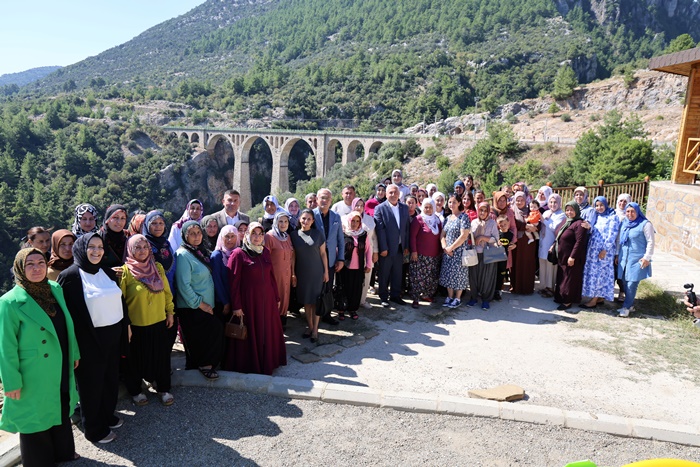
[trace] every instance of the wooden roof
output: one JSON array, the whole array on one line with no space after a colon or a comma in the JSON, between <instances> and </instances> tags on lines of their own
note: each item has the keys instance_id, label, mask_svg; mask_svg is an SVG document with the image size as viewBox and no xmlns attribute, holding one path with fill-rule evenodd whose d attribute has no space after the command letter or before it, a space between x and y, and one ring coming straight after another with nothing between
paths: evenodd
<instances>
[{"instance_id":1,"label":"wooden roof","mask_svg":"<svg viewBox=\"0 0 700 467\"><path fill-rule=\"evenodd\" d=\"M691 70L694 66L700 64L700 47L689 49L682 51L651 58L649 62L649 69L686 76L690 76Z\"/></svg>"}]
</instances>

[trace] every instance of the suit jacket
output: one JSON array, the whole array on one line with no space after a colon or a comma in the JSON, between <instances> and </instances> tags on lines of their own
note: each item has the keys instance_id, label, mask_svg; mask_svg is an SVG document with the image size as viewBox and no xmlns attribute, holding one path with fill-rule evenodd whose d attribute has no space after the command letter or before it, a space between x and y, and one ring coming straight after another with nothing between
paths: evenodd
<instances>
[{"instance_id":1,"label":"suit jacket","mask_svg":"<svg viewBox=\"0 0 700 467\"><path fill-rule=\"evenodd\" d=\"M213 214L216 219L220 229L227 225L226 213L225 209L223 209ZM245 222L250 223L250 219L248 215L239 210L238 213L239 219Z\"/></svg>"},{"instance_id":2,"label":"suit jacket","mask_svg":"<svg viewBox=\"0 0 700 467\"><path fill-rule=\"evenodd\" d=\"M326 247L329 259L328 264L329 268L333 267L337 261L345 262L344 253L344 236L342 228L342 223L340 215L333 211L329 210L329 229L328 234L326 237ZM314 210L315 219L314 226L325 234L322 216L319 207Z\"/></svg>"},{"instance_id":3,"label":"suit jacket","mask_svg":"<svg viewBox=\"0 0 700 467\"><path fill-rule=\"evenodd\" d=\"M390 255L397 254L399 245L404 249L409 249L410 245L410 217L408 211L408 207L402 203L398 202L399 210L400 225L397 225L396 220L391 208L388 200L376 207L374 216L376 225L375 231L377 235L379 246L379 254L383 251L388 251Z\"/></svg>"},{"instance_id":4,"label":"suit jacket","mask_svg":"<svg viewBox=\"0 0 700 467\"><path fill-rule=\"evenodd\" d=\"M23 288L16 286L0 298L0 375L6 392L21 389L20 399L16 400L5 397L0 429L12 432L33 433L61 424L61 399L60 388L63 355L55 329L48 315ZM64 313L68 338L68 355L64 356L68 360L70 401L69 410L71 414L78 400L73 367L73 362L81 358L71 316L67 309L61 287L53 281L49 281L52 293Z\"/></svg>"}]
</instances>

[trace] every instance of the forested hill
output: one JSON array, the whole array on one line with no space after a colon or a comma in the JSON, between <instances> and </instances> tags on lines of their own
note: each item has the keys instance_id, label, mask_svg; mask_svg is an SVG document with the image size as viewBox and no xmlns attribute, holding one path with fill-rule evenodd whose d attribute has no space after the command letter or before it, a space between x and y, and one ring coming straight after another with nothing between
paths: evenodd
<instances>
[{"instance_id":1,"label":"forested hill","mask_svg":"<svg viewBox=\"0 0 700 467\"><path fill-rule=\"evenodd\" d=\"M284 107L287 118L371 120L375 126L412 124L423 119L457 115L480 99L485 107L549 92L560 63L569 60L581 83L609 76L617 66L645 59L661 52L671 39L685 32L700 38L694 27L700 15L698 4L691 0L288 0L251 1L210 0L186 14L153 27L131 41L56 72L30 89L49 92L89 87L119 96L126 89L144 98L167 98L218 110L262 116L270 107Z\"/></svg>"}]
</instances>

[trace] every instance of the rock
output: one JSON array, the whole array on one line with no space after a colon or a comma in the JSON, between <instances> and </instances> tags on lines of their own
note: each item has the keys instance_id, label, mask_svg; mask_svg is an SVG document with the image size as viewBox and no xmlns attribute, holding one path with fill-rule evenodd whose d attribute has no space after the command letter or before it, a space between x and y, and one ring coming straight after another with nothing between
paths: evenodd
<instances>
[{"instance_id":1,"label":"rock","mask_svg":"<svg viewBox=\"0 0 700 467\"><path fill-rule=\"evenodd\" d=\"M331 357L343 351L345 347L335 344L324 344L326 345L321 345L311 350L311 354L312 353L320 357L326 358L327 357Z\"/></svg>"},{"instance_id":2,"label":"rock","mask_svg":"<svg viewBox=\"0 0 700 467\"><path fill-rule=\"evenodd\" d=\"M302 354L298 354L292 355L292 358L304 364L312 363L316 362L321 361L321 357L311 353L300 353Z\"/></svg>"},{"instance_id":3,"label":"rock","mask_svg":"<svg viewBox=\"0 0 700 467\"><path fill-rule=\"evenodd\" d=\"M485 389L472 390L468 392L469 396L473 398L501 401L508 401L510 402L524 399L525 395L525 390L517 385L509 384L501 385L493 388Z\"/></svg>"}]
</instances>

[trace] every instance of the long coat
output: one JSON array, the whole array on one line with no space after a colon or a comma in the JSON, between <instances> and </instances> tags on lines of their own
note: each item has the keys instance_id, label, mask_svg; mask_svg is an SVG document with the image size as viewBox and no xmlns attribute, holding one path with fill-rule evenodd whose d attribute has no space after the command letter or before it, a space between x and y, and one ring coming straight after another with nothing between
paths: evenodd
<instances>
[{"instance_id":1,"label":"long coat","mask_svg":"<svg viewBox=\"0 0 700 467\"><path fill-rule=\"evenodd\" d=\"M73 369L73 362L81 358L70 313L68 312L61 287L53 281L49 281L52 293L62 310L65 317L68 339L68 355L62 356L61 346L50 318L46 313L23 288L16 286L0 298L0 372L5 392L21 389L20 399L16 400L5 397L2 416L0 420L0 429L8 431L28 434L46 430L62 423L60 390L62 366L62 358L68 359L70 401L69 410L71 414L78 401L78 397Z\"/></svg>"}]
</instances>

